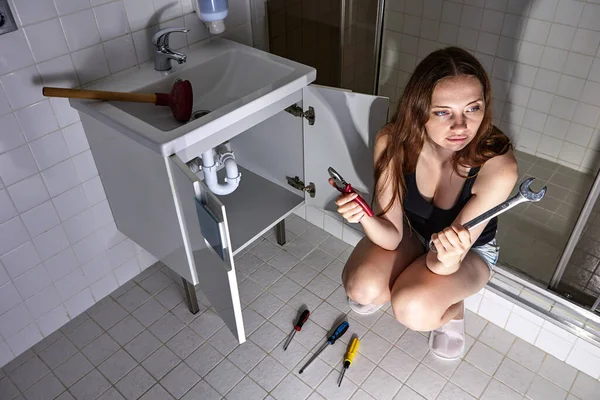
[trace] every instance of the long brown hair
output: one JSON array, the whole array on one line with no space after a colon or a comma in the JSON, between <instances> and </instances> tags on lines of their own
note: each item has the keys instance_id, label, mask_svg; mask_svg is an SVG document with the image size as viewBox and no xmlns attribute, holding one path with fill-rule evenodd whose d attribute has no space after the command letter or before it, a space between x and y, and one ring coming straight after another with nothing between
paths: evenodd
<instances>
[{"instance_id":1,"label":"long brown hair","mask_svg":"<svg viewBox=\"0 0 600 400\"><path fill-rule=\"evenodd\" d=\"M382 130L382 135L387 135L387 146L376 161L374 173L375 183L375 191L374 200L379 198L384 188L391 184L393 189L393 196L389 204L385 206L379 215L386 213L396 201L403 205L403 194L407 191L404 175L414 172L426 135L425 126L430 116L431 99L436 84L442 79L455 76L468 75L476 77L482 84L485 104L483 120L473 140L464 148L454 153L452 157L453 168L461 177L458 166L479 167L492 157L506 153L512 146L508 137L492 124L491 107L491 86L486 71L477 59L465 50L457 47L448 47L431 53L418 64L405 88L396 113L391 121L389 129ZM390 182L380 182L385 168L391 168L387 174Z\"/></svg>"}]
</instances>

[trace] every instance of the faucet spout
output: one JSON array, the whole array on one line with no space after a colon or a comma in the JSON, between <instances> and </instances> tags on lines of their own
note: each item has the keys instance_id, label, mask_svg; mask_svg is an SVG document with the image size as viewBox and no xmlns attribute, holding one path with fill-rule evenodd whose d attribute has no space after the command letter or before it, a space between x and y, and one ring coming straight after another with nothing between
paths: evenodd
<instances>
[{"instance_id":1,"label":"faucet spout","mask_svg":"<svg viewBox=\"0 0 600 400\"><path fill-rule=\"evenodd\" d=\"M156 49L154 62L156 71L167 71L171 69L171 60L175 60L180 64L186 62L187 58L186 54L173 50L169 46L169 34L176 32L180 32L184 33L189 31L189 28L169 28L158 31L152 38L152 42Z\"/></svg>"}]
</instances>

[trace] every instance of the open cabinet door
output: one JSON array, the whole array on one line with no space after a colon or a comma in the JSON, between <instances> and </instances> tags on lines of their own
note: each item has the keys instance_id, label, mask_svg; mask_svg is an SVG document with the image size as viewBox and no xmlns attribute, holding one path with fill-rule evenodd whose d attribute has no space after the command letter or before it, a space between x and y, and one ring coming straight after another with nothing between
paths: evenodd
<instances>
[{"instance_id":1,"label":"open cabinet door","mask_svg":"<svg viewBox=\"0 0 600 400\"><path fill-rule=\"evenodd\" d=\"M305 156L305 184L315 183L315 197L306 194L306 205L330 212L337 218L341 219L334 201L341 194L328 183L328 168L332 167L361 194L367 203L371 204L373 185L373 152L376 134L386 124L389 98L355 93L349 91L314 85L309 85L303 89L303 110L314 107L314 124L311 125L307 119L303 119L304 152Z\"/></svg>"},{"instance_id":2,"label":"open cabinet door","mask_svg":"<svg viewBox=\"0 0 600 400\"><path fill-rule=\"evenodd\" d=\"M192 276L196 279L190 282L199 286L201 290L240 344L246 340L237 280L234 265L226 211L224 206L220 201L188 167L181 161L177 155L171 155L167 162L169 168L181 225L183 226L182 233Z\"/></svg>"}]
</instances>

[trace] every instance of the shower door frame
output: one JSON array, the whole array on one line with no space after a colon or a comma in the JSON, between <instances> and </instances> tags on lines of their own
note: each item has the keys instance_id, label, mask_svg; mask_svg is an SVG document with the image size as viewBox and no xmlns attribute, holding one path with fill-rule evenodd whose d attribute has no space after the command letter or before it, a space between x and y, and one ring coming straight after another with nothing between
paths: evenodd
<instances>
[{"instance_id":1,"label":"shower door frame","mask_svg":"<svg viewBox=\"0 0 600 400\"><path fill-rule=\"evenodd\" d=\"M558 294L557 288L560 283L565 272L569 261L580 239L584 229L589 219L593 209L600 194L600 171L596 173L594 181L572 231L548 286L548 289ZM589 311L595 313L600 303L600 294ZM579 305L582 309L587 310L583 305Z\"/></svg>"}]
</instances>

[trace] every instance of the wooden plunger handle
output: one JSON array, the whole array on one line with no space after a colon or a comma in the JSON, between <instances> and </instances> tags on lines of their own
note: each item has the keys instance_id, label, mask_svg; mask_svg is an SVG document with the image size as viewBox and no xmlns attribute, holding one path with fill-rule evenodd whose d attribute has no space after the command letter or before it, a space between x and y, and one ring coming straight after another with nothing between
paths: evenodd
<instances>
[{"instance_id":1,"label":"wooden plunger handle","mask_svg":"<svg viewBox=\"0 0 600 400\"><path fill-rule=\"evenodd\" d=\"M114 101L124 101L150 103L156 103L157 94L147 94L135 93L117 92L92 90L74 89L50 87L43 87L43 95L49 97L56 97L75 98Z\"/></svg>"}]
</instances>

